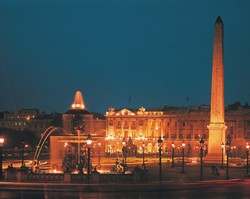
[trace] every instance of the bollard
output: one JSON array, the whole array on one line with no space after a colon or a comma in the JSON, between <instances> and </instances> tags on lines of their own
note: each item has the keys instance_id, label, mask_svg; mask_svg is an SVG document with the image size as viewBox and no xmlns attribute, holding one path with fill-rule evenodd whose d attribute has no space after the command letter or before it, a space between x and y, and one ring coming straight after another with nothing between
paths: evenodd
<instances>
[{"instance_id":1,"label":"bollard","mask_svg":"<svg viewBox=\"0 0 250 199\"><path fill-rule=\"evenodd\" d=\"M70 180L71 174L69 173L64 173L64 182L66 183L70 183L70 182L71 178Z\"/></svg>"},{"instance_id":2,"label":"bollard","mask_svg":"<svg viewBox=\"0 0 250 199\"><path fill-rule=\"evenodd\" d=\"M91 175L91 182L94 183L99 183L99 172L95 170L94 170Z\"/></svg>"},{"instance_id":3,"label":"bollard","mask_svg":"<svg viewBox=\"0 0 250 199\"><path fill-rule=\"evenodd\" d=\"M21 182L22 180L22 173L19 169L19 171L17 171L17 182Z\"/></svg>"}]
</instances>

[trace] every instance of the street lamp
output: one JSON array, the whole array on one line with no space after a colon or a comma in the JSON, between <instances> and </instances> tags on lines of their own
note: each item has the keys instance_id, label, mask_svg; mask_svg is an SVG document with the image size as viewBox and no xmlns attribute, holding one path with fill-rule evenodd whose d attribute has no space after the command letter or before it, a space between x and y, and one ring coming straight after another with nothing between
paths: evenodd
<instances>
[{"instance_id":1,"label":"street lamp","mask_svg":"<svg viewBox=\"0 0 250 199\"><path fill-rule=\"evenodd\" d=\"M188 157L190 157L191 147L189 142L188 147Z\"/></svg>"},{"instance_id":2,"label":"street lamp","mask_svg":"<svg viewBox=\"0 0 250 199\"><path fill-rule=\"evenodd\" d=\"M229 169L229 164L228 166L229 162L229 156L230 142L231 141L227 140L226 145L226 157L227 155L226 159L227 157L226 162L226 179L229 179L229 175L228 171Z\"/></svg>"},{"instance_id":3,"label":"street lamp","mask_svg":"<svg viewBox=\"0 0 250 199\"><path fill-rule=\"evenodd\" d=\"M23 171L24 167L24 149L28 147L28 145L23 143L25 142L23 140L21 143L21 171Z\"/></svg>"},{"instance_id":4,"label":"street lamp","mask_svg":"<svg viewBox=\"0 0 250 199\"><path fill-rule=\"evenodd\" d=\"M101 142L98 142L98 165L101 166L100 159L100 154Z\"/></svg>"},{"instance_id":5,"label":"street lamp","mask_svg":"<svg viewBox=\"0 0 250 199\"><path fill-rule=\"evenodd\" d=\"M90 134L88 134L87 141L88 156L88 164L87 171L88 177L88 181L89 183L90 175L90 169L91 171L90 164L90 150L92 142L92 140Z\"/></svg>"},{"instance_id":6,"label":"street lamp","mask_svg":"<svg viewBox=\"0 0 250 199\"><path fill-rule=\"evenodd\" d=\"M200 180L203 180L203 154L204 146L204 142L203 138L201 138L200 143Z\"/></svg>"},{"instance_id":7,"label":"street lamp","mask_svg":"<svg viewBox=\"0 0 250 199\"><path fill-rule=\"evenodd\" d=\"M123 154L123 163L126 168L126 160L127 152L127 148L125 138L124 138L122 142L123 146L122 150Z\"/></svg>"},{"instance_id":8,"label":"street lamp","mask_svg":"<svg viewBox=\"0 0 250 199\"><path fill-rule=\"evenodd\" d=\"M246 168L246 172L248 176L248 163L249 149L249 145L250 144L246 143L246 157L247 155L246 164L247 162Z\"/></svg>"},{"instance_id":9,"label":"street lamp","mask_svg":"<svg viewBox=\"0 0 250 199\"><path fill-rule=\"evenodd\" d=\"M172 163L171 167L174 167L174 157L175 145L173 141L171 145L172 147Z\"/></svg>"},{"instance_id":10,"label":"street lamp","mask_svg":"<svg viewBox=\"0 0 250 199\"><path fill-rule=\"evenodd\" d=\"M124 137L122 143L124 147L126 144L125 138Z\"/></svg>"},{"instance_id":11,"label":"street lamp","mask_svg":"<svg viewBox=\"0 0 250 199\"><path fill-rule=\"evenodd\" d=\"M222 164L222 169L224 169L224 144L223 141L221 145L222 151L222 161L221 166Z\"/></svg>"},{"instance_id":12,"label":"street lamp","mask_svg":"<svg viewBox=\"0 0 250 199\"><path fill-rule=\"evenodd\" d=\"M163 139L162 141L161 137L159 137L158 142L159 150L158 148L159 152L159 175L160 183L162 180L162 162L161 157L162 145Z\"/></svg>"},{"instance_id":13,"label":"street lamp","mask_svg":"<svg viewBox=\"0 0 250 199\"><path fill-rule=\"evenodd\" d=\"M145 143L143 142L142 146L143 154L143 158L142 156L143 159L142 166L145 167L145 160L144 162L145 154L144 150L145 148Z\"/></svg>"},{"instance_id":14,"label":"street lamp","mask_svg":"<svg viewBox=\"0 0 250 199\"><path fill-rule=\"evenodd\" d=\"M184 154L185 150L184 152L185 148L185 143L183 139L182 146L182 169L181 173L184 174L185 174L184 167Z\"/></svg>"},{"instance_id":15,"label":"street lamp","mask_svg":"<svg viewBox=\"0 0 250 199\"><path fill-rule=\"evenodd\" d=\"M5 139L2 137L0 137L0 180L1 180L3 176L2 167L2 148L4 145Z\"/></svg>"},{"instance_id":16,"label":"street lamp","mask_svg":"<svg viewBox=\"0 0 250 199\"><path fill-rule=\"evenodd\" d=\"M236 156L236 146L234 144L233 148L234 152L234 160Z\"/></svg>"}]
</instances>

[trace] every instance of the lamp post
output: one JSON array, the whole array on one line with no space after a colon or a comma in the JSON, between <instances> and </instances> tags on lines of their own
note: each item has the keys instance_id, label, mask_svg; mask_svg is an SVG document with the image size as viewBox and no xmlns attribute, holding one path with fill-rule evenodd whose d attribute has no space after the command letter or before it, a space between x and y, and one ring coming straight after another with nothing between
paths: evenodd
<instances>
[{"instance_id":1,"label":"lamp post","mask_svg":"<svg viewBox=\"0 0 250 199\"><path fill-rule=\"evenodd\" d=\"M77 130L78 139L77 137L78 140L77 143L77 164L79 167L80 161L80 130Z\"/></svg>"},{"instance_id":2,"label":"lamp post","mask_svg":"<svg viewBox=\"0 0 250 199\"><path fill-rule=\"evenodd\" d=\"M224 168L224 145L223 141L221 145L222 151L222 163L221 164L223 170Z\"/></svg>"},{"instance_id":3,"label":"lamp post","mask_svg":"<svg viewBox=\"0 0 250 199\"><path fill-rule=\"evenodd\" d=\"M231 141L227 140L226 145L226 157L227 155L226 160L226 179L229 179L229 174L228 169L229 171L229 164L228 166L229 160L229 156L230 142Z\"/></svg>"},{"instance_id":4,"label":"lamp post","mask_svg":"<svg viewBox=\"0 0 250 199\"><path fill-rule=\"evenodd\" d=\"M90 134L89 134L87 138L87 142L88 156L88 165L87 170L88 178L88 182L90 182L90 169L91 171L90 164L90 150L92 142L92 140Z\"/></svg>"},{"instance_id":5,"label":"lamp post","mask_svg":"<svg viewBox=\"0 0 250 199\"><path fill-rule=\"evenodd\" d=\"M21 143L21 171L23 171L24 167L24 148L29 146L27 144L26 146L23 140Z\"/></svg>"},{"instance_id":6,"label":"lamp post","mask_svg":"<svg viewBox=\"0 0 250 199\"><path fill-rule=\"evenodd\" d=\"M123 163L126 168L126 160L127 152L127 148L125 138L124 138L122 142L123 146L122 150L123 156Z\"/></svg>"},{"instance_id":7,"label":"lamp post","mask_svg":"<svg viewBox=\"0 0 250 199\"><path fill-rule=\"evenodd\" d=\"M246 157L247 155L246 160L246 165L247 163L246 168L246 173L248 176L248 163L249 149L249 145L250 144L246 143Z\"/></svg>"},{"instance_id":8,"label":"lamp post","mask_svg":"<svg viewBox=\"0 0 250 199\"><path fill-rule=\"evenodd\" d=\"M143 160L142 158L143 162L142 160L142 166L145 167L145 160L144 162L145 154L145 150L144 152L145 148L145 143L143 142L142 146L143 154L143 158L142 156Z\"/></svg>"},{"instance_id":9,"label":"lamp post","mask_svg":"<svg viewBox=\"0 0 250 199\"><path fill-rule=\"evenodd\" d=\"M173 141L171 145L172 147L172 163L171 167L174 167L174 159L175 145Z\"/></svg>"},{"instance_id":10,"label":"lamp post","mask_svg":"<svg viewBox=\"0 0 250 199\"><path fill-rule=\"evenodd\" d=\"M2 148L4 144L5 140L3 137L0 137L0 180L1 180L3 176L2 169Z\"/></svg>"},{"instance_id":11,"label":"lamp post","mask_svg":"<svg viewBox=\"0 0 250 199\"><path fill-rule=\"evenodd\" d=\"M184 152L185 148L185 143L183 139L182 146L182 169L181 173L184 174L185 174L184 167L184 154L185 150Z\"/></svg>"},{"instance_id":12,"label":"lamp post","mask_svg":"<svg viewBox=\"0 0 250 199\"><path fill-rule=\"evenodd\" d=\"M98 165L101 166L100 159L101 158L100 155L101 142L98 142Z\"/></svg>"},{"instance_id":13,"label":"lamp post","mask_svg":"<svg viewBox=\"0 0 250 199\"><path fill-rule=\"evenodd\" d=\"M158 148L159 152L159 179L161 183L162 179L162 158L161 160L162 156L161 158L162 146L162 142L164 141L160 138L162 137L159 137L158 142L159 150Z\"/></svg>"},{"instance_id":14,"label":"lamp post","mask_svg":"<svg viewBox=\"0 0 250 199\"><path fill-rule=\"evenodd\" d=\"M188 145L188 159L190 157L191 149L190 142Z\"/></svg>"},{"instance_id":15,"label":"lamp post","mask_svg":"<svg viewBox=\"0 0 250 199\"><path fill-rule=\"evenodd\" d=\"M203 180L203 154L204 146L204 142L203 138L201 138L200 143L200 180Z\"/></svg>"}]
</instances>

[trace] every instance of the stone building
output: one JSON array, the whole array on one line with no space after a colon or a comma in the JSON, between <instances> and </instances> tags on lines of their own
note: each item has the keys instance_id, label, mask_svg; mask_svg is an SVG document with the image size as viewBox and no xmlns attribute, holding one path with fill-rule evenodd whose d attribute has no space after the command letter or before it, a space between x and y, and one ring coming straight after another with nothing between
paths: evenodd
<instances>
[{"instance_id":1,"label":"stone building","mask_svg":"<svg viewBox=\"0 0 250 199\"><path fill-rule=\"evenodd\" d=\"M38 109L19 109L13 112L3 112L2 117L1 119L0 117L0 128L4 128L9 129L15 131L28 131L32 132L37 136L35 137L40 137L41 133L42 133L50 126L52 121L53 121L54 115L55 114L50 114L40 113Z\"/></svg>"},{"instance_id":2,"label":"stone building","mask_svg":"<svg viewBox=\"0 0 250 199\"><path fill-rule=\"evenodd\" d=\"M148 154L158 153L158 143L157 141L160 136L163 140L163 151L165 156L171 156L172 146L173 142L175 145L175 152L177 156L181 154L181 145L183 141L185 142L186 154L189 156L195 156L199 155L199 142L202 137L205 141L205 151L207 151L207 147L209 135L208 127L210 120L209 106L197 106L199 107L185 108L167 107L160 109L147 109L142 107L138 109L120 109L110 108L106 113L106 138L105 151L109 154L116 154L121 155L124 144L125 142L127 146L129 142L131 146L128 146L128 150L136 150L138 151L131 151L129 154L142 153L144 145L144 152ZM234 110L230 108L226 108L225 114L225 118L227 126L226 137L232 140L231 145L232 148L231 153L237 156L244 156L246 142L250 141L250 106L241 106Z\"/></svg>"}]
</instances>

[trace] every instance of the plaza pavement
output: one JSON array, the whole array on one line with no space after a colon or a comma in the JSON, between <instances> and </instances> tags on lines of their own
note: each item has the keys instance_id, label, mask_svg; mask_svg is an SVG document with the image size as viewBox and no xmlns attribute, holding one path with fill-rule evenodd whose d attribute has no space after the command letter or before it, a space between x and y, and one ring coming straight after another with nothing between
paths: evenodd
<instances>
[{"instance_id":1,"label":"plaza pavement","mask_svg":"<svg viewBox=\"0 0 250 199\"><path fill-rule=\"evenodd\" d=\"M182 165L180 161L178 164L171 168L171 162L167 163L167 159L163 159L162 164L162 181L173 181L177 182L190 181L200 181L200 163L198 162L193 164L189 164L185 165L184 169L185 173L183 174L181 173L182 169ZM145 164L148 171L148 182L155 182L159 181L159 162L157 157L153 158L149 158L145 159ZM219 175L212 175L212 170L210 165L204 163L203 168L203 181L212 180L228 180L226 176L226 164L222 169L221 165L218 165L219 169ZM228 175L229 179L241 179L250 178L250 175L246 176L246 167L238 167L229 165L228 170ZM132 171L137 164L142 169L142 158L127 158L128 170ZM115 162L115 158L109 158L104 161L101 168L107 171L111 169ZM231 163L234 160L230 160ZM249 171L250 174L250 168Z\"/></svg>"},{"instance_id":2,"label":"plaza pavement","mask_svg":"<svg viewBox=\"0 0 250 199\"><path fill-rule=\"evenodd\" d=\"M182 165L180 161L179 163L172 168L170 162L167 163L167 159L162 159L162 181L181 182L185 182L200 181L200 164L199 162L192 164L185 165L184 169L185 173L181 173L182 169ZM147 182L159 182L159 164L158 157L154 158L149 158L145 159L145 164L148 171L148 178ZM214 180L228 180L226 176L226 166L225 164L223 170L219 164L219 176L215 175L212 175L211 165L204 164L203 169L203 181ZM230 166L228 169L229 179L246 179L246 178L250 179L250 175L246 175L246 167L236 167ZM111 171L115 164L116 158L115 157L111 158L101 158L101 165L100 169L106 172ZM137 165L142 169L142 158L136 158L128 157L127 162L128 170L132 172ZM94 167L98 164L98 159L93 159L93 165ZM6 162L5 166L10 162ZM48 168L52 166L50 165Z\"/></svg>"},{"instance_id":3,"label":"plaza pavement","mask_svg":"<svg viewBox=\"0 0 250 199\"><path fill-rule=\"evenodd\" d=\"M200 180L200 166L196 165L189 165L184 167L185 174L181 173L182 171L182 167L178 165L172 168L172 167L164 165L162 168L162 181L183 182L201 181ZM226 167L224 167L224 169L219 168L219 176L217 175L212 175L212 170L210 165L205 165L203 168L203 181L214 180L227 180L226 171ZM249 176L246 176L246 168L233 167L229 167L228 169L229 179L242 179L249 178ZM148 165L147 168L149 170L148 175L148 181L159 181L159 169L152 165Z\"/></svg>"}]
</instances>

